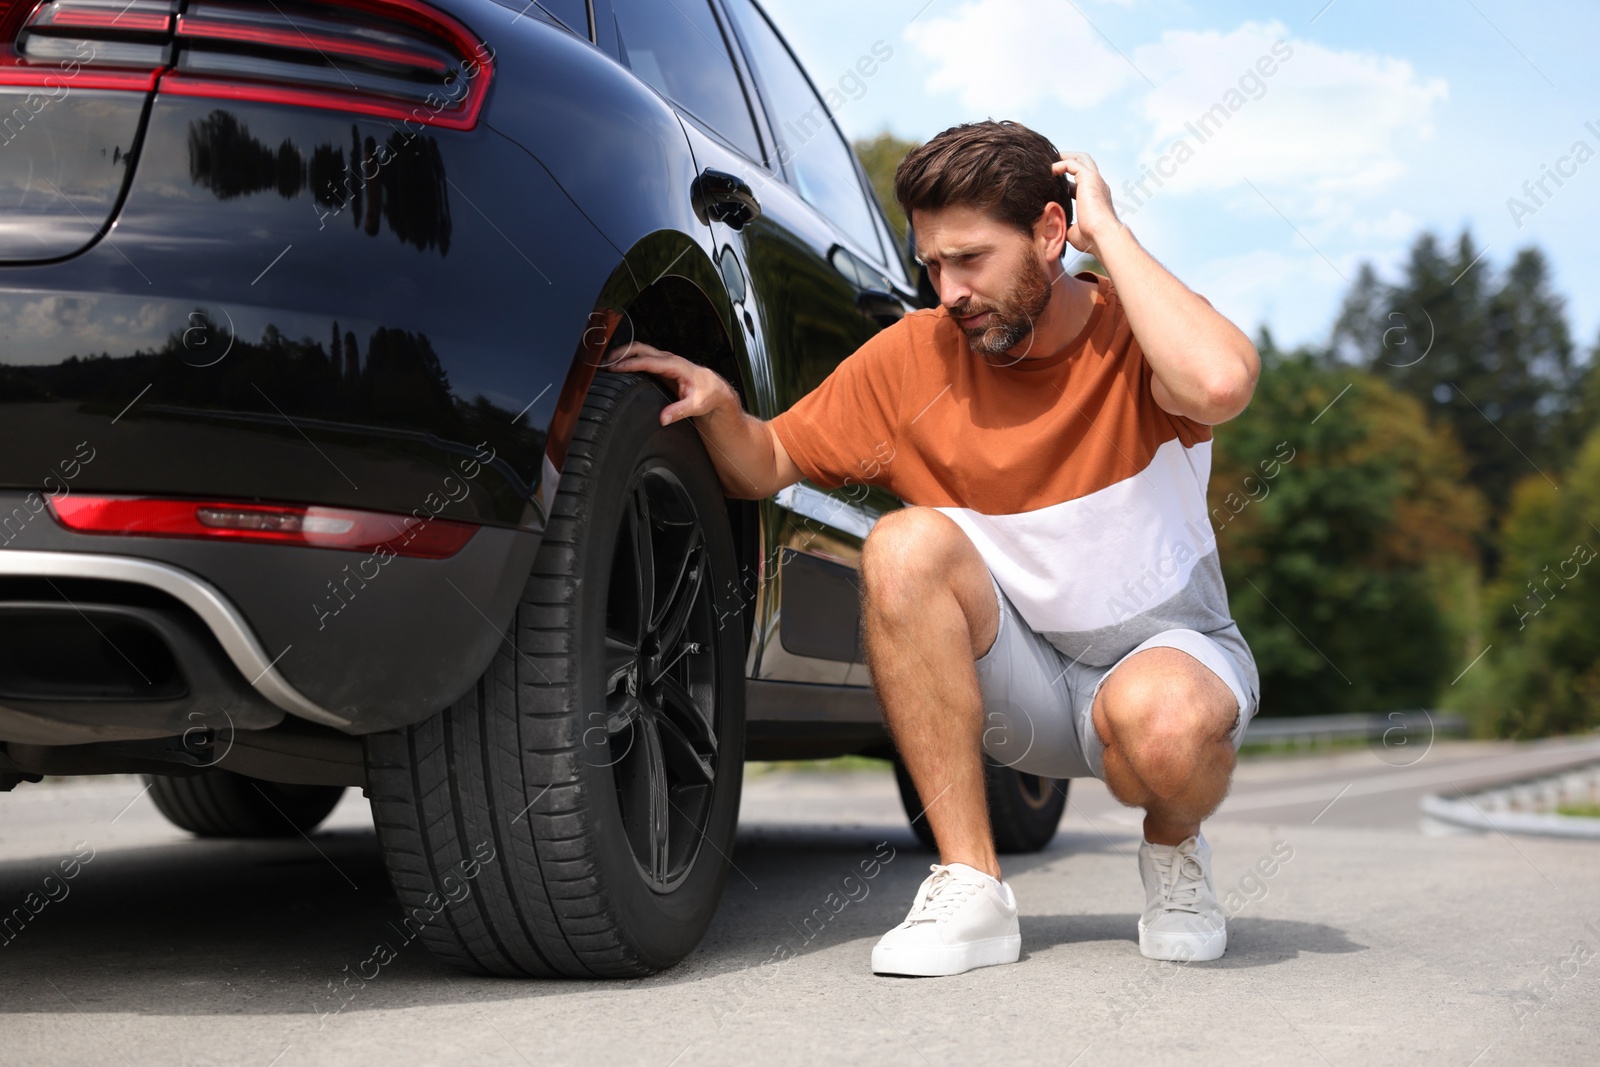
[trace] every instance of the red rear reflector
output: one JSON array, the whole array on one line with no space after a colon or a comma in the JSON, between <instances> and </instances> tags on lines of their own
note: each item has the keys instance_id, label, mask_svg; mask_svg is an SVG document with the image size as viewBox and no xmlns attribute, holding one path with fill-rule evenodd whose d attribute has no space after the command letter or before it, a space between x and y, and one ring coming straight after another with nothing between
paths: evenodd
<instances>
[{"instance_id":1,"label":"red rear reflector","mask_svg":"<svg viewBox=\"0 0 1600 1067\"><path fill-rule=\"evenodd\" d=\"M450 520L316 506L289 506L229 502L70 495L51 502L52 515L64 527L82 533L251 541L366 552L385 549L396 555L429 559L444 559L458 552L476 533L478 526Z\"/></svg>"}]
</instances>

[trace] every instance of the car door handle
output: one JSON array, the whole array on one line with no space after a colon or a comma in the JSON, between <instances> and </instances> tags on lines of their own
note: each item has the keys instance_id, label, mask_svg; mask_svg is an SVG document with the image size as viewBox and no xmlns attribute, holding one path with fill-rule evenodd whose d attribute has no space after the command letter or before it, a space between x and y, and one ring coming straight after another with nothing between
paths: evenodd
<instances>
[{"instance_id":1,"label":"car door handle","mask_svg":"<svg viewBox=\"0 0 1600 1067\"><path fill-rule=\"evenodd\" d=\"M905 308L902 302L891 293L876 289L866 289L859 292L856 298L856 306L863 315L880 326L886 327L894 324L904 317Z\"/></svg>"},{"instance_id":2,"label":"car door handle","mask_svg":"<svg viewBox=\"0 0 1600 1067\"><path fill-rule=\"evenodd\" d=\"M761 213L760 204L749 184L735 175L707 168L694 181L691 188L694 211L702 222L720 221L737 230L758 218Z\"/></svg>"}]
</instances>

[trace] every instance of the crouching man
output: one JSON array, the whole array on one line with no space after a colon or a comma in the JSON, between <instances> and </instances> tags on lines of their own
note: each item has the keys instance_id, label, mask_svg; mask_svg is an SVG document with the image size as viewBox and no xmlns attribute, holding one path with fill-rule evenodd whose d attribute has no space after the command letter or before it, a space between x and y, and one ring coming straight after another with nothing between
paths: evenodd
<instances>
[{"instance_id":1,"label":"crouching man","mask_svg":"<svg viewBox=\"0 0 1600 1067\"><path fill-rule=\"evenodd\" d=\"M941 854L903 922L884 936L871 955L876 973L940 976L1017 960L1021 949L1015 897L1001 874L987 818L982 754L1041 777L1100 777L1121 803L1145 809L1139 867L1147 902L1138 926L1140 951L1157 960L1210 960L1224 953L1227 932L1200 823L1225 797L1243 733L1257 706L1260 682L1252 655L1230 615L1206 502L1213 425L1237 416L1252 396L1260 364L1248 337L1151 258L1114 212L1108 187L1087 155L1057 152L1045 137L1012 122L980 122L948 129L902 161L894 183L941 306L915 312L873 337L789 410L766 423L744 412L732 388L709 369L638 343L619 349L612 370L656 373L677 387L662 422L692 417L729 495L760 499L804 477L826 488L860 476L863 458L892 455L875 479L908 505L880 519L862 549L863 620L872 677L889 730L922 799ZM1096 255L1110 276L1065 271L1067 246ZM1075 179L1076 220L1060 174Z\"/></svg>"}]
</instances>

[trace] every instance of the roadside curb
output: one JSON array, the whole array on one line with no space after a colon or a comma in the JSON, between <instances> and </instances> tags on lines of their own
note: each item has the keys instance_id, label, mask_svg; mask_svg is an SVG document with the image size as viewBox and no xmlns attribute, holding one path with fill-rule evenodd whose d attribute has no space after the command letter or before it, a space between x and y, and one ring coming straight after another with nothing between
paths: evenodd
<instances>
[{"instance_id":1,"label":"roadside curb","mask_svg":"<svg viewBox=\"0 0 1600 1067\"><path fill-rule=\"evenodd\" d=\"M1428 793L1421 800L1422 821L1425 832L1440 834L1493 831L1600 841L1600 818L1562 815L1554 812L1527 810L1537 803L1551 809L1564 800L1600 790L1600 761L1555 774L1511 783L1454 798Z\"/></svg>"}]
</instances>

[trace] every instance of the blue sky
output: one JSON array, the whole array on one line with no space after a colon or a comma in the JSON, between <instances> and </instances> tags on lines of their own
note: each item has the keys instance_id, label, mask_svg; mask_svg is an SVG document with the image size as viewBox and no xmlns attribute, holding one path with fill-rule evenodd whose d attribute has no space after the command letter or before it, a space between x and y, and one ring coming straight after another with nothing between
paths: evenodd
<instances>
[{"instance_id":1,"label":"blue sky","mask_svg":"<svg viewBox=\"0 0 1600 1067\"><path fill-rule=\"evenodd\" d=\"M1250 333L1266 322L1284 345L1325 339L1346 285L1364 259L1394 279L1415 234L1428 227L1452 242L1465 226L1487 253L1474 269L1502 270L1517 249L1536 242L1548 254L1582 353L1600 334L1600 89L1600 4L1457 0L1184 3L1176 0L872 0L764 0L819 86L840 85L850 97L835 115L849 137L885 130L921 140L954 123L987 117L1016 119L1046 134L1062 149L1088 151L1107 177L1140 241L1182 280ZM894 53L870 78L851 81L852 67L881 39ZM1521 187L1559 164L1570 174L1532 202ZM1144 176L1144 167L1170 175L1147 196L1122 192L1122 182ZM1213 118L1203 143L1185 127L1220 103L1227 118ZM1506 202L1513 196L1535 210L1515 220ZM1573 151L1580 140L1596 155L1579 165Z\"/></svg>"}]
</instances>

